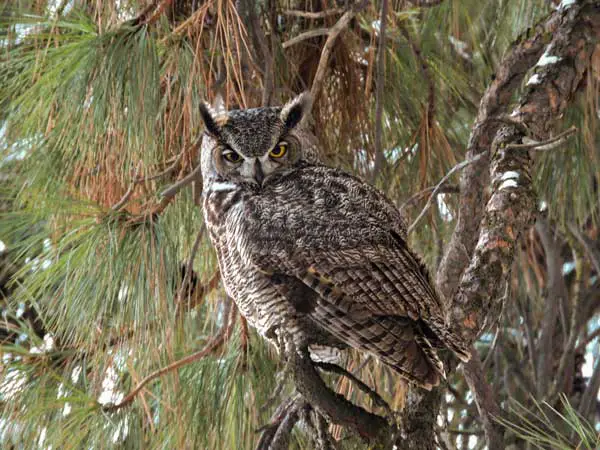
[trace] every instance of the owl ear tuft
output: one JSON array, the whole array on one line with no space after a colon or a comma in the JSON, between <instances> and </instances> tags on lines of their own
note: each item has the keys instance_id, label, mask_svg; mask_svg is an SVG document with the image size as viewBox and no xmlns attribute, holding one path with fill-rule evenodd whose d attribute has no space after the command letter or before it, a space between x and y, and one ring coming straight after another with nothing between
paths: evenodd
<instances>
[{"instance_id":1,"label":"owl ear tuft","mask_svg":"<svg viewBox=\"0 0 600 450\"><path fill-rule=\"evenodd\" d=\"M280 115L280 117L287 129L291 129L297 126L305 117L309 115L312 105L312 95L308 92L304 92L293 99L283 106Z\"/></svg>"},{"instance_id":2,"label":"owl ear tuft","mask_svg":"<svg viewBox=\"0 0 600 450\"><path fill-rule=\"evenodd\" d=\"M216 137L220 136L220 128L217 123L216 118L216 114L209 104L203 101L200 104L200 110L201 116L205 125L205 128L208 133Z\"/></svg>"}]
</instances>

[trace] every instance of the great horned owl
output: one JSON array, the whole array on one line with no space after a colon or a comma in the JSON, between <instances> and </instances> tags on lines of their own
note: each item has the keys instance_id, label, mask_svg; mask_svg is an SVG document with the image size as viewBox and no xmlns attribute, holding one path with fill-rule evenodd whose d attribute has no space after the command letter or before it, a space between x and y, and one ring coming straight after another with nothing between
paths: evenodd
<instances>
[{"instance_id":1,"label":"great horned owl","mask_svg":"<svg viewBox=\"0 0 600 450\"><path fill-rule=\"evenodd\" d=\"M249 323L264 336L276 342L283 333L292 337L298 349L312 346L351 347L374 355L410 381L428 389L438 384L445 371L435 349L448 348L465 362L470 355L457 336L444 323L442 305L432 286L425 267L406 244L406 228L399 211L381 192L358 178L320 163L314 141L301 123L310 110L311 98L304 93L282 107L268 107L217 113L204 104L200 109L206 128L202 145L203 205L205 219L218 259L225 288Z\"/></svg>"}]
</instances>

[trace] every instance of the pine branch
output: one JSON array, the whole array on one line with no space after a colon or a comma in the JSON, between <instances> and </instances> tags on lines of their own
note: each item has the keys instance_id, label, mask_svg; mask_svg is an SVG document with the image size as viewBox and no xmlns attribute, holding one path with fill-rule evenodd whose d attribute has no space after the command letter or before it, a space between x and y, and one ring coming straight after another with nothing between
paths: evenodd
<instances>
[{"instance_id":1,"label":"pine branch","mask_svg":"<svg viewBox=\"0 0 600 450\"><path fill-rule=\"evenodd\" d=\"M320 36L326 36L330 34L331 30L328 28L316 28L318 29L313 29L302 33L282 43L282 48L285 49L309 39Z\"/></svg>"},{"instance_id":2,"label":"pine branch","mask_svg":"<svg viewBox=\"0 0 600 450\"><path fill-rule=\"evenodd\" d=\"M481 99L476 121L473 126L466 154L467 161L480 154L488 152L495 135L502 124L500 118L506 116L512 96L526 74L539 59L547 45L546 37L555 33L559 26L560 13L557 11L536 25L530 32L530 37L515 42L501 62L493 80ZM468 265L479 234L479 228L487 200L485 194L490 174L485 168L488 164L488 158L484 157L479 163L468 168L463 172L460 182L460 192L457 223L438 270L436 280L439 291L449 300L454 295L463 272Z\"/></svg>"},{"instance_id":3,"label":"pine branch","mask_svg":"<svg viewBox=\"0 0 600 450\"><path fill-rule=\"evenodd\" d=\"M468 166L478 161L486 155L486 153L483 153L476 156L472 159L464 161L454 166L438 183L434 188L426 204L420 213L410 226L408 227L407 234L410 234L415 227L427 211L432 204L437 195L451 176L458 171L463 169Z\"/></svg>"},{"instance_id":4,"label":"pine branch","mask_svg":"<svg viewBox=\"0 0 600 450\"><path fill-rule=\"evenodd\" d=\"M213 352L229 339L235 322L236 308L232 306L231 299L226 302L226 309L224 315L228 319L220 330L209 342L204 348L151 373L147 376L117 404L106 404L101 408L105 411L111 412L127 406L132 403L135 398L149 383L162 376L170 372L197 361L205 357Z\"/></svg>"},{"instance_id":5,"label":"pine branch","mask_svg":"<svg viewBox=\"0 0 600 450\"><path fill-rule=\"evenodd\" d=\"M516 241L520 233L531 223L536 208L531 183L530 171L532 163L526 149L508 149L509 144L517 143L524 137L520 128L507 125L498 132L492 144L492 161L490 173L492 195L486 206L477 244L470 265L462 277L459 291L454 298L450 314L454 323L462 324L464 337L472 342L487 323L488 314L502 306L496 303L509 274ZM518 106L511 115L526 125L536 140L549 134L556 117L561 114L584 81L592 48L597 44L594 31L600 29L600 10L588 2L580 2L567 9L554 12L547 21L555 25L553 39L548 47L556 50L557 62L542 67L541 83L531 86L523 95ZM558 94L563 100L556 104ZM561 86L562 90L558 92L556 86ZM510 62L514 52L508 58Z\"/></svg>"},{"instance_id":6,"label":"pine branch","mask_svg":"<svg viewBox=\"0 0 600 450\"><path fill-rule=\"evenodd\" d=\"M371 413L345 399L342 395L337 394L328 388L316 371L307 351L300 353L294 349L286 351L286 356L290 365L296 389L311 406L321 411L335 423L348 428L348 430L357 432L365 441L376 442L385 442L394 434L393 429L382 417Z\"/></svg>"}]
</instances>

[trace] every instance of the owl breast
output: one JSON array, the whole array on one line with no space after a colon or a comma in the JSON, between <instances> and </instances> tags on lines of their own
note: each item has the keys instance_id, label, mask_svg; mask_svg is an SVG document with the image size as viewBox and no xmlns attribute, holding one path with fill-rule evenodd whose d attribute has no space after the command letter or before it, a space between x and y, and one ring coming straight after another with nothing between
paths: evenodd
<instances>
[{"instance_id":1,"label":"owl breast","mask_svg":"<svg viewBox=\"0 0 600 450\"><path fill-rule=\"evenodd\" d=\"M240 312L259 333L270 340L275 339L281 327L285 327L286 333L293 335L298 346L305 346L311 344L340 347L340 342L308 318L306 314L310 311L311 300L318 295L299 281L284 279L275 275L262 272L254 265L248 263L248 256L239 250L247 247L246 242L238 242L239 239L245 239L244 234L235 232L236 228L243 227L247 220L252 220L252 214L248 214L247 208L256 193L245 192L240 188L227 191L218 190L206 192L203 207L210 238L216 250L222 278L226 292L235 302ZM227 221L230 225L227 229L225 225Z\"/></svg>"}]
</instances>

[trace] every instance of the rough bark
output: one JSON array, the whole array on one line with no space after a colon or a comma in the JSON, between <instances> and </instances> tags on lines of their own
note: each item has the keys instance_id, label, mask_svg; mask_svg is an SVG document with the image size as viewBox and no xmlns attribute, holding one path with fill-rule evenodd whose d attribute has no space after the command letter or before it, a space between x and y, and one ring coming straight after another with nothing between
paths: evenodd
<instances>
[{"instance_id":1,"label":"rough bark","mask_svg":"<svg viewBox=\"0 0 600 450\"><path fill-rule=\"evenodd\" d=\"M593 52L600 39L600 6L594 1L582 1L554 12L536 27L533 36L517 43L507 55L498 69L496 78L484 95L470 141L467 159L483 152L490 152L489 173L485 169L485 157L481 163L469 166L461 178L460 216L438 272L437 287L450 302L449 321L459 326L466 341L473 343L492 319L497 319L502 306L501 302L512 263L518 237L534 220L536 207L531 178L532 163L527 149L510 148L527 136L541 141L548 138L556 122L581 86ZM404 442L407 448L429 449L435 447L435 434L433 429L423 430L412 423L419 421L433 422L438 414L439 403L434 400L440 396L439 389L421 396L419 404L407 406L420 412L414 418L404 413L406 430L417 429L418 433L408 433ZM535 72L540 82L527 86L517 106L508 118L503 117L512 95L525 75L545 51L558 58L553 64L535 65ZM490 191L489 202L484 192L487 187ZM419 395L411 392L408 398Z\"/></svg>"},{"instance_id":2,"label":"rough bark","mask_svg":"<svg viewBox=\"0 0 600 450\"><path fill-rule=\"evenodd\" d=\"M463 275L450 309L451 320L461 325L465 339L472 343L488 323L494 312L499 312L502 305L498 303L509 275L517 238L534 220L536 207L531 181L532 162L527 149L510 147L521 142L526 133L531 137L540 141L548 138L556 123L574 95L582 85L593 52L600 39L600 5L592 1L575 3L568 8L554 12L549 22L559 21L552 38L545 50L552 63L538 64L534 67L539 83L529 83L517 106L510 116L515 123L501 127L491 145L490 185L491 195L485 207L485 211L473 256L467 269Z\"/></svg>"}]
</instances>

